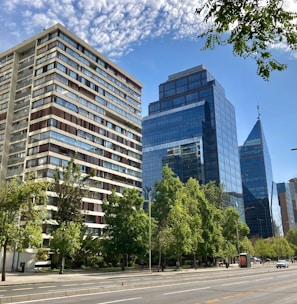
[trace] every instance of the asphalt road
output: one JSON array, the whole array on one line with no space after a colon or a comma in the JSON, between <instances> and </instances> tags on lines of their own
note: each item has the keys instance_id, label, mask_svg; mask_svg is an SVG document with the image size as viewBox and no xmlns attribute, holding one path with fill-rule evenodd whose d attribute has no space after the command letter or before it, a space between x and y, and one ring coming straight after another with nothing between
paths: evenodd
<instances>
[{"instance_id":1,"label":"asphalt road","mask_svg":"<svg viewBox=\"0 0 297 304\"><path fill-rule=\"evenodd\" d=\"M279 303L283 304L290 303L297 304L297 265L288 269L276 269L274 265L249 269L222 269L211 271L200 271L161 273L139 273L104 275L92 274L73 276L35 276L36 282L29 284L16 284L0 286L0 303L34 303L38 302L47 303L94 303L98 304L117 303L160 303L164 304L185 303L205 304L218 303L226 304L233 303Z\"/></svg>"}]
</instances>

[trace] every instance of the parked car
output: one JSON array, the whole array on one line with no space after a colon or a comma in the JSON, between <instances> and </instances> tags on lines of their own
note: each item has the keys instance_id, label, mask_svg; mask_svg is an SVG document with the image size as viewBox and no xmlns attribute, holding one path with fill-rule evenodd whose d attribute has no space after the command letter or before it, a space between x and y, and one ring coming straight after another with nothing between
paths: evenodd
<instances>
[{"instance_id":1,"label":"parked car","mask_svg":"<svg viewBox=\"0 0 297 304\"><path fill-rule=\"evenodd\" d=\"M288 268L289 266L289 264L287 260L278 260L278 262L276 264L276 268Z\"/></svg>"}]
</instances>

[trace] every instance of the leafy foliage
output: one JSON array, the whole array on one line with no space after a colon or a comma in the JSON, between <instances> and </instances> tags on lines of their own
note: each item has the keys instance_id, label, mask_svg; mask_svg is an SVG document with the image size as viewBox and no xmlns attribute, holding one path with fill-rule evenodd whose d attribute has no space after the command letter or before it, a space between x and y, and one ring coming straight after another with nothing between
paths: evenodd
<instances>
[{"instance_id":1,"label":"leafy foliage","mask_svg":"<svg viewBox=\"0 0 297 304\"><path fill-rule=\"evenodd\" d=\"M264 1L258 0L207 0L202 7L196 8L196 14L204 16L202 21L213 24L201 34L198 38L207 37L203 50L208 49L215 49L215 45L224 45L228 44L232 45L234 54L244 58L250 57L255 60L257 67L257 72L263 79L268 80L272 71L276 70L281 71L286 68L286 64L281 63L274 59L269 48L278 43L286 43L290 49L297 50L297 26L296 21L297 13L288 11L284 9L282 0L268 0ZM227 38L223 38L225 33L231 33Z\"/></svg>"},{"instance_id":2,"label":"leafy foliage","mask_svg":"<svg viewBox=\"0 0 297 304\"><path fill-rule=\"evenodd\" d=\"M83 220L83 216L81 212L82 199L87 192L87 188L84 183L90 178L90 175L82 176L80 165L76 164L74 158L72 158L65 167L64 165L62 172L58 167L55 171L54 178L53 190L57 195L57 211L54 215L54 219L58 222L58 226L65 222L68 223L72 221L81 223Z\"/></svg>"},{"instance_id":3,"label":"leafy foliage","mask_svg":"<svg viewBox=\"0 0 297 304\"><path fill-rule=\"evenodd\" d=\"M275 256L275 252L273 249L273 248L269 242L268 239L264 239L260 238L255 241L254 246L255 254L260 257L264 258L268 257L272 257Z\"/></svg>"},{"instance_id":4,"label":"leafy foliage","mask_svg":"<svg viewBox=\"0 0 297 304\"><path fill-rule=\"evenodd\" d=\"M156 183L155 188L156 193L154 201L152 205L152 215L156 222L155 245L159 253L159 260L158 264L160 269L162 262L162 256L165 251L169 252L171 243L174 241L171 233L172 225L174 225L172 217L172 213L176 210L171 211L176 204L180 194L183 189L183 184L178 177L175 177L173 172L168 165L164 165L162 172L162 180L158 183Z\"/></svg>"},{"instance_id":5,"label":"leafy foliage","mask_svg":"<svg viewBox=\"0 0 297 304\"><path fill-rule=\"evenodd\" d=\"M154 202L152 206L152 215L155 219L157 221L158 229L159 230L166 226L168 215L172 206L174 206L178 194L183 187L183 183L179 179L178 177L175 177L173 172L168 165L164 165L162 172L162 180L154 186L156 193Z\"/></svg>"},{"instance_id":6,"label":"leafy foliage","mask_svg":"<svg viewBox=\"0 0 297 304\"><path fill-rule=\"evenodd\" d=\"M81 243L80 233L78 234L78 238L74 240L69 240L67 245L66 240L69 231L71 235L71 228L74 234L82 230L85 231L83 222L84 220L82 210L82 200L88 190L85 184L93 174L93 172L89 175L83 176L81 170L80 165L76 164L74 157L61 169L57 167L54 174L53 192L56 192L57 198L57 210L52 217L57 221L57 226L53 228L57 231L54 231L50 246L59 254L60 272L63 274L64 260L67 249L71 249L67 254L72 257L80 247Z\"/></svg>"},{"instance_id":7,"label":"leafy foliage","mask_svg":"<svg viewBox=\"0 0 297 304\"><path fill-rule=\"evenodd\" d=\"M243 251L246 252L250 252L246 250L241 250L247 248L242 244L242 240L248 236L249 232L249 227L245 224L240 221L240 215L238 211L233 207L228 207L224 209L223 214L222 225L223 229L222 232L225 239L226 240L236 248L236 252L239 253Z\"/></svg>"},{"instance_id":8,"label":"leafy foliage","mask_svg":"<svg viewBox=\"0 0 297 304\"><path fill-rule=\"evenodd\" d=\"M277 258L281 258L285 257L286 258L294 255L294 251L292 247L290 245L286 238L282 237L278 237L273 239L272 248L273 248Z\"/></svg>"},{"instance_id":9,"label":"leafy foliage","mask_svg":"<svg viewBox=\"0 0 297 304\"><path fill-rule=\"evenodd\" d=\"M182 254L188 254L192 252L192 236L190 224L190 216L182 203L182 199L178 199L175 204L171 209L168 215L168 221L167 225L166 230L168 236L167 239L171 241L167 243L167 248L166 252L172 255L179 260Z\"/></svg>"},{"instance_id":10,"label":"leafy foliage","mask_svg":"<svg viewBox=\"0 0 297 304\"><path fill-rule=\"evenodd\" d=\"M97 267L100 262L101 262L102 258L100 255L102 251L100 239L96 237L95 237L91 234L90 233L86 235L86 228L81 230L80 237L80 241L81 245L80 249L76 252L73 258L73 266L78 267L84 266L85 267Z\"/></svg>"},{"instance_id":11,"label":"leafy foliage","mask_svg":"<svg viewBox=\"0 0 297 304\"><path fill-rule=\"evenodd\" d=\"M102 243L110 247L114 255L119 254L122 258L122 269L124 269L127 261L126 260L127 255L143 255L147 253L148 235L148 217L143 208L144 200L140 195L138 189L124 189L123 196L119 196L114 190L107 201L105 200L102 205L102 209L105 214L105 219L107 226L104 232L105 242Z\"/></svg>"},{"instance_id":12,"label":"leafy foliage","mask_svg":"<svg viewBox=\"0 0 297 304\"><path fill-rule=\"evenodd\" d=\"M82 227L82 223L72 222L68 223L64 222L53 232L51 242L51 249L55 252L59 254L59 258L60 274L63 274L65 256L72 257L74 256L76 252L80 249L81 245L80 239L80 235Z\"/></svg>"},{"instance_id":13,"label":"leafy foliage","mask_svg":"<svg viewBox=\"0 0 297 304\"><path fill-rule=\"evenodd\" d=\"M216 186L215 182L212 181L204 185L201 185L201 190L204 194L209 203L213 205L217 208L219 209L223 209L227 198L225 192L224 194L224 189L223 185Z\"/></svg>"},{"instance_id":14,"label":"leafy foliage","mask_svg":"<svg viewBox=\"0 0 297 304\"><path fill-rule=\"evenodd\" d=\"M47 200L46 191L49 185L43 181L35 181L29 179L21 183L15 178L0 185L0 245L3 249L2 281L5 281L6 250L9 245L21 248L24 246L39 247L42 241L41 223L44 207Z\"/></svg>"}]
</instances>

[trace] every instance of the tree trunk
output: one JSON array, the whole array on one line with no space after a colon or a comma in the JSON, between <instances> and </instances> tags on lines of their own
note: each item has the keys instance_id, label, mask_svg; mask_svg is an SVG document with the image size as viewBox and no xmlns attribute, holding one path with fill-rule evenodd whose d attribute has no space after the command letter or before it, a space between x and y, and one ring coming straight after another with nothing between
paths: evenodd
<instances>
[{"instance_id":1,"label":"tree trunk","mask_svg":"<svg viewBox=\"0 0 297 304\"><path fill-rule=\"evenodd\" d=\"M162 253L161 246L159 246L159 255L158 268L158 272L159 272L162 265ZM163 267L162 268L163 270Z\"/></svg>"},{"instance_id":2,"label":"tree trunk","mask_svg":"<svg viewBox=\"0 0 297 304\"><path fill-rule=\"evenodd\" d=\"M59 265L60 271L59 269L59 274L63 274L64 266L64 257L62 253L60 253L59 256Z\"/></svg>"},{"instance_id":3,"label":"tree trunk","mask_svg":"<svg viewBox=\"0 0 297 304\"><path fill-rule=\"evenodd\" d=\"M197 269L196 257L196 253L194 251L193 256L193 263L194 269Z\"/></svg>"},{"instance_id":4,"label":"tree trunk","mask_svg":"<svg viewBox=\"0 0 297 304\"><path fill-rule=\"evenodd\" d=\"M2 281L5 281L6 277L6 258L7 244L7 240L5 240L3 248L3 256L2 271Z\"/></svg>"},{"instance_id":5,"label":"tree trunk","mask_svg":"<svg viewBox=\"0 0 297 304\"><path fill-rule=\"evenodd\" d=\"M124 271L125 270L126 258L127 255L125 254L123 254L122 261L121 270Z\"/></svg>"}]
</instances>

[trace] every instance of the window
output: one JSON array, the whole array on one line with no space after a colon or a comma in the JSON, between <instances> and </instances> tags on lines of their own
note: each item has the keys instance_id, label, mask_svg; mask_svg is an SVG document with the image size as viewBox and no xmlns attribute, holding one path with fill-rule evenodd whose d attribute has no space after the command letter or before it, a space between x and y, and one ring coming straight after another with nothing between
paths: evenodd
<instances>
[{"instance_id":1,"label":"window","mask_svg":"<svg viewBox=\"0 0 297 304\"><path fill-rule=\"evenodd\" d=\"M58 69L63 72L66 73L67 70L65 66L59 63L57 63L57 69Z\"/></svg>"}]
</instances>

